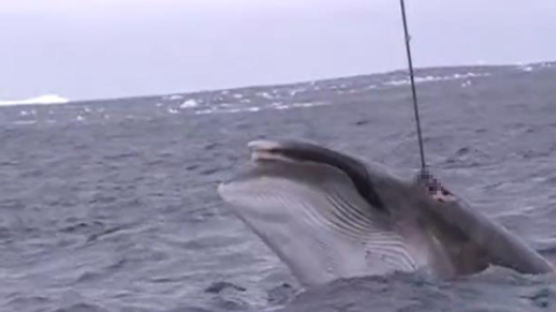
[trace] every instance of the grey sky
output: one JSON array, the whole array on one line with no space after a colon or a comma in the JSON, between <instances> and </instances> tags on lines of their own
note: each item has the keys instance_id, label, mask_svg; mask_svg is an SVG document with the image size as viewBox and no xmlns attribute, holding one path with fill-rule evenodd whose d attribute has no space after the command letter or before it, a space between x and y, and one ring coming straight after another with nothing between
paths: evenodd
<instances>
[{"instance_id":1,"label":"grey sky","mask_svg":"<svg viewBox=\"0 0 556 312\"><path fill-rule=\"evenodd\" d=\"M3 0L0 4L0 100L30 97L52 92L73 99L97 98L166 93L296 81L385 71L404 67L405 63L398 0L185 0L181 1L163 0ZM517 63L556 59L556 0L524 0L406 0L416 66Z\"/></svg>"}]
</instances>

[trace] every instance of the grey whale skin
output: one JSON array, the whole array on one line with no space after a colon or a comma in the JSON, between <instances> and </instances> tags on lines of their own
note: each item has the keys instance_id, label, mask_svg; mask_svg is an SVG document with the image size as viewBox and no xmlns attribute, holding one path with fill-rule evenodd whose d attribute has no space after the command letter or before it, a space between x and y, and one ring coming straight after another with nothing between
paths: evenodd
<instances>
[{"instance_id":1,"label":"grey whale skin","mask_svg":"<svg viewBox=\"0 0 556 312\"><path fill-rule=\"evenodd\" d=\"M368 275L380 275L395 271L408 271L423 270L441 279L483 271L490 265L509 267L522 273L540 274L555 271L550 262L516 236L455 196L446 201L435 200L419 180L403 181L371 164L366 164L350 156L314 144L294 141L253 141L248 144L252 151L252 159L231 181L220 184L218 190L221 197L233 207L233 212L274 251L304 286L308 287L323 284L336 279Z\"/></svg>"}]
</instances>

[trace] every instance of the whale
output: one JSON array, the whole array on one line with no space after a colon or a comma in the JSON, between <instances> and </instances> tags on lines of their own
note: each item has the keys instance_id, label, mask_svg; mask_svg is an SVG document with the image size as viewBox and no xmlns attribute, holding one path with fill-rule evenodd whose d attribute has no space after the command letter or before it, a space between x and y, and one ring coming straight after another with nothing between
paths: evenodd
<instances>
[{"instance_id":1,"label":"whale","mask_svg":"<svg viewBox=\"0 0 556 312\"><path fill-rule=\"evenodd\" d=\"M553 264L518 236L479 210L471 207L465 200L449 191L430 175L421 175L407 179L398 178L381 165L309 142L289 140L256 140L248 143L252 158L241 166L231 179L218 185L217 191L236 216L268 246L286 265L303 286L308 287L324 284L337 279L373 275L383 275L397 271L419 271L443 279L480 272L491 266L503 266L526 274L540 274L554 272Z\"/></svg>"}]
</instances>

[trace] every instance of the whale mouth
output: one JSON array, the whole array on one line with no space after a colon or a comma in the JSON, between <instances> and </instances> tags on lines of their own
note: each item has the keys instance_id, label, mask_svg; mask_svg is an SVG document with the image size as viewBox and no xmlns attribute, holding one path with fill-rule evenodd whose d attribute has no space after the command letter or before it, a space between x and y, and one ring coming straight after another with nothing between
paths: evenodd
<instances>
[{"instance_id":1,"label":"whale mouth","mask_svg":"<svg viewBox=\"0 0 556 312\"><path fill-rule=\"evenodd\" d=\"M251 159L253 162L264 161L293 161L294 159L286 156L281 148L281 146L278 142L266 140L257 140L253 141L250 141L247 145L251 152Z\"/></svg>"},{"instance_id":2,"label":"whale mouth","mask_svg":"<svg viewBox=\"0 0 556 312\"><path fill-rule=\"evenodd\" d=\"M280 161L288 163L295 162L308 162L317 163L330 166L340 170L347 175L361 196L371 204L373 208L387 214L391 213L390 212L376 191L374 183L369 174L366 166L356 159L322 147L314 144L290 141L253 140L246 144L251 151L251 159L254 163L268 161Z\"/></svg>"},{"instance_id":3,"label":"whale mouth","mask_svg":"<svg viewBox=\"0 0 556 312\"><path fill-rule=\"evenodd\" d=\"M398 270L413 271L417 266L416 261L410 254L401 235L394 230L386 213L373 205L379 201L370 201L363 197L356 187L356 182L369 193L372 189L368 184L363 184L367 171L359 162L325 149L302 143L259 140L250 142L248 146L251 151L251 162L229 182L221 184L218 188L221 197L232 204L235 213L287 264L302 283L306 285L320 284L337 278L386 273ZM343 168L359 173L350 175Z\"/></svg>"}]
</instances>

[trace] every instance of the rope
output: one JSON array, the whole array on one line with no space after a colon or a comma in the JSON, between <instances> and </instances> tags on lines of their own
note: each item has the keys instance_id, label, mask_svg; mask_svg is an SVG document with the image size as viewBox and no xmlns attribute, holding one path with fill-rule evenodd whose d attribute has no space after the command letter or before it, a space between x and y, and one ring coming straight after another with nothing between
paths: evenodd
<instances>
[{"instance_id":1,"label":"rope","mask_svg":"<svg viewBox=\"0 0 556 312\"><path fill-rule=\"evenodd\" d=\"M421 129L419 112L416 92L412 60L410 45L410 37L408 31L404 0L400 0L400 4L403 24L405 39L405 43L408 61L409 72L413 102L414 112L415 119L418 138L419 147L421 164L421 175L428 175L426 166L424 149Z\"/></svg>"}]
</instances>

